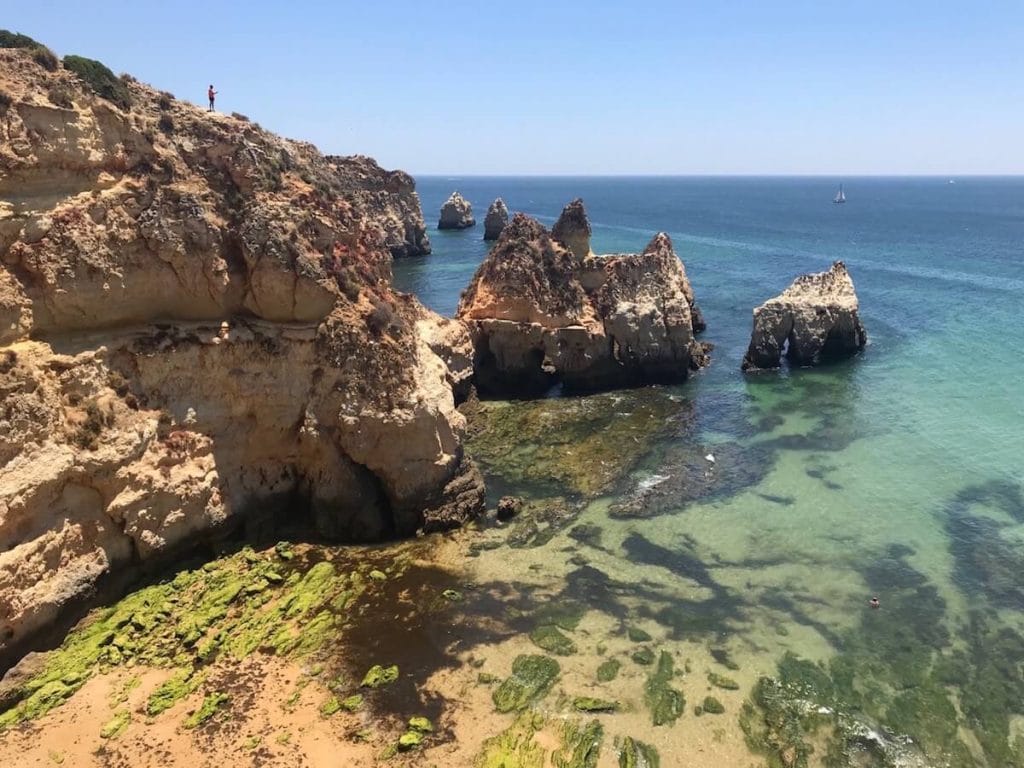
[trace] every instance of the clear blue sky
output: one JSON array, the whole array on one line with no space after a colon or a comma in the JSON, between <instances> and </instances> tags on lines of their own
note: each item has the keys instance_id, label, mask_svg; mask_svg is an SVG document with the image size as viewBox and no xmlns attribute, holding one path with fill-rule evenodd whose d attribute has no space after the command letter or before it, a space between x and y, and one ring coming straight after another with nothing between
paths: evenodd
<instances>
[{"instance_id":1,"label":"clear blue sky","mask_svg":"<svg viewBox=\"0 0 1024 768\"><path fill-rule=\"evenodd\" d=\"M210 81L219 89L218 107L247 114L271 130L316 143L324 152L368 154L414 173L476 174L627 173L959 174L1024 172L1024 1L884 0L759 0L534 2L441 2L372 0L333 2L162 2L9 0L0 16L0 25L34 36L60 53L88 55L181 97L201 102Z\"/></svg>"}]
</instances>

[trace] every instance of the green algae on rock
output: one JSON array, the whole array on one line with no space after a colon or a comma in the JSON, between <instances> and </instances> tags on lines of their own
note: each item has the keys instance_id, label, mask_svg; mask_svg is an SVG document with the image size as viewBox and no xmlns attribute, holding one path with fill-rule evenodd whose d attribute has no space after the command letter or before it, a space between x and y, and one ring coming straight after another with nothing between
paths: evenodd
<instances>
[{"instance_id":1,"label":"green algae on rock","mask_svg":"<svg viewBox=\"0 0 1024 768\"><path fill-rule=\"evenodd\" d=\"M364 698L361 694L355 694L345 698L340 701L340 707L349 712L356 712L363 706Z\"/></svg>"},{"instance_id":2,"label":"green algae on rock","mask_svg":"<svg viewBox=\"0 0 1024 768\"><path fill-rule=\"evenodd\" d=\"M740 686L736 681L726 676L713 672L708 672L707 678L710 684L718 688L726 690L738 690Z\"/></svg>"},{"instance_id":3,"label":"green algae on rock","mask_svg":"<svg viewBox=\"0 0 1024 768\"><path fill-rule=\"evenodd\" d=\"M417 748L421 746L423 741L423 735L420 731L411 730L402 734L399 738L397 744L398 751L409 751Z\"/></svg>"},{"instance_id":4,"label":"green algae on rock","mask_svg":"<svg viewBox=\"0 0 1024 768\"><path fill-rule=\"evenodd\" d=\"M645 743L626 736L616 743L619 753L619 768L660 768L660 755L654 747Z\"/></svg>"},{"instance_id":5,"label":"green algae on rock","mask_svg":"<svg viewBox=\"0 0 1024 768\"><path fill-rule=\"evenodd\" d=\"M610 682L616 678L621 667L621 662L615 659L609 659L598 666L596 675L598 682Z\"/></svg>"},{"instance_id":6,"label":"green algae on rock","mask_svg":"<svg viewBox=\"0 0 1024 768\"><path fill-rule=\"evenodd\" d=\"M114 714L114 717L104 725L100 732L100 737L106 740L115 739L127 728L131 721L131 713L127 710L123 710Z\"/></svg>"},{"instance_id":7,"label":"green algae on rock","mask_svg":"<svg viewBox=\"0 0 1024 768\"><path fill-rule=\"evenodd\" d=\"M215 716L225 704L229 703L230 699L230 695L220 692L214 692L205 696L203 701L199 708L191 716L187 718L184 724L185 728L191 729L201 726Z\"/></svg>"},{"instance_id":8,"label":"green algae on rock","mask_svg":"<svg viewBox=\"0 0 1024 768\"><path fill-rule=\"evenodd\" d=\"M630 641L637 643L648 642L653 639L649 633L640 628L631 626L627 630L627 636Z\"/></svg>"},{"instance_id":9,"label":"green algae on rock","mask_svg":"<svg viewBox=\"0 0 1024 768\"><path fill-rule=\"evenodd\" d=\"M671 725L683 714L685 707L685 699L682 693L670 685L674 675L674 662L672 656L666 651L662 651L659 656L656 669L650 674L644 686L645 701L651 713L653 725L658 726L667 724Z\"/></svg>"},{"instance_id":10,"label":"green algae on rock","mask_svg":"<svg viewBox=\"0 0 1024 768\"><path fill-rule=\"evenodd\" d=\"M552 761L556 768L596 768L599 758L604 735L603 727L597 719L592 721L584 727L580 727L580 722L573 720L569 720L564 723L561 730L561 747L552 754Z\"/></svg>"},{"instance_id":11,"label":"green algae on rock","mask_svg":"<svg viewBox=\"0 0 1024 768\"><path fill-rule=\"evenodd\" d=\"M361 683L361 687L376 688L392 683L399 678L399 668L395 665L391 665L387 667L378 664L371 667L366 673Z\"/></svg>"},{"instance_id":12,"label":"green algae on rock","mask_svg":"<svg viewBox=\"0 0 1024 768\"><path fill-rule=\"evenodd\" d=\"M712 696L706 696L701 703L695 709L695 713L699 715L704 714L723 714L725 711L724 705L716 698Z\"/></svg>"},{"instance_id":13,"label":"green algae on rock","mask_svg":"<svg viewBox=\"0 0 1024 768\"><path fill-rule=\"evenodd\" d=\"M560 666L557 661L549 657L540 655L521 655L514 660L512 666L512 674L493 692L492 697L497 711L503 713L522 710L545 696L553 686L561 671Z\"/></svg>"},{"instance_id":14,"label":"green algae on rock","mask_svg":"<svg viewBox=\"0 0 1024 768\"><path fill-rule=\"evenodd\" d=\"M327 718L333 715L342 709L342 705L339 699L336 696L332 696L321 705L319 709L321 716Z\"/></svg>"},{"instance_id":15,"label":"green algae on rock","mask_svg":"<svg viewBox=\"0 0 1024 768\"><path fill-rule=\"evenodd\" d=\"M410 730L422 733L430 733L434 730L433 725L429 718L422 716L414 716L409 719L408 725Z\"/></svg>"},{"instance_id":16,"label":"green algae on rock","mask_svg":"<svg viewBox=\"0 0 1024 768\"><path fill-rule=\"evenodd\" d=\"M578 711L590 713L605 712L614 712L619 710L620 706L618 701L607 700L593 697L577 697L573 699L573 708Z\"/></svg>"},{"instance_id":17,"label":"green algae on rock","mask_svg":"<svg viewBox=\"0 0 1024 768\"><path fill-rule=\"evenodd\" d=\"M203 681L203 675L190 667L176 671L165 681L148 697L146 705L146 713L151 716L157 715L171 708L179 701L194 692Z\"/></svg>"},{"instance_id":18,"label":"green algae on rock","mask_svg":"<svg viewBox=\"0 0 1024 768\"><path fill-rule=\"evenodd\" d=\"M648 666L654 663L655 657L654 651L649 648L645 647L634 651L631 655L631 659L636 663L643 666Z\"/></svg>"},{"instance_id":19,"label":"green algae on rock","mask_svg":"<svg viewBox=\"0 0 1024 768\"><path fill-rule=\"evenodd\" d=\"M542 625L535 628L530 634L531 641L543 650L562 656L572 655L578 651L574 642L553 625Z\"/></svg>"},{"instance_id":20,"label":"green algae on rock","mask_svg":"<svg viewBox=\"0 0 1024 768\"><path fill-rule=\"evenodd\" d=\"M672 423L686 406L657 389L600 394L580 398L518 402L476 402L470 417L470 435L467 442L468 453L490 471L515 485L543 486L560 491L566 488L584 497L593 497L609 489L642 458L654 438L673 429Z\"/></svg>"},{"instance_id":21,"label":"green algae on rock","mask_svg":"<svg viewBox=\"0 0 1024 768\"><path fill-rule=\"evenodd\" d=\"M519 715L513 724L503 732L485 741L481 752L474 763L474 768L544 768L546 752L535 740L536 733L543 725L543 719L540 715L525 713Z\"/></svg>"}]
</instances>

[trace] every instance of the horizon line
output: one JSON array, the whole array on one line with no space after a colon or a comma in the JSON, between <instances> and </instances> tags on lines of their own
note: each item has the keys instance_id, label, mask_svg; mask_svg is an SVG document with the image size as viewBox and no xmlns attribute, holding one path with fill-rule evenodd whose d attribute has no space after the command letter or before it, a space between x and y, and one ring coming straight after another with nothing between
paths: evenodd
<instances>
[{"instance_id":1,"label":"horizon line","mask_svg":"<svg viewBox=\"0 0 1024 768\"><path fill-rule=\"evenodd\" d=\"M455 179L464 178L766 178L863 179L895 178L948 179L1024 179L1024 172L1016 173L858 173L851 174L833 173L660 173L575 173L568 172L550 173L483 173L419 172L406 171L412 175L420 177L439 177Z\"/></svg>"}]
</instances>

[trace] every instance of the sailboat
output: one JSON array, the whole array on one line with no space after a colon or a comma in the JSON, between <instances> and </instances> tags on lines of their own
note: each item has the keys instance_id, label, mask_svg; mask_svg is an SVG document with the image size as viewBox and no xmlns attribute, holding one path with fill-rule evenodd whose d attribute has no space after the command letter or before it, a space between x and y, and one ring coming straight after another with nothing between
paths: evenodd
<instances>
[{"instance_id":1,"label":"sailboat","mask_svg":"<svg viewBox=\"0 0 1024 768\"><path fill-rule=\"evenodd\" d=\"M833 201L836 204L841 204L846 202L846 200L842 184L840 184L838 193L836 195Z\"/></svg>"}]
</instances>

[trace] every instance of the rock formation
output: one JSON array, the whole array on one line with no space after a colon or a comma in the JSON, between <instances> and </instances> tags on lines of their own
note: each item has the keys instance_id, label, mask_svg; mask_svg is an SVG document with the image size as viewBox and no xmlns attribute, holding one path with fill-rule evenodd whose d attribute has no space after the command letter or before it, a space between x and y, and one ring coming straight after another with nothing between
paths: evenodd
<instances>
[{"instance_id":1,"label":"rock formation","mask_svg":"<svg viewBox=\"0 0 1024 768\"><path fill-rule=\"evenodd\" d=\"M483 510L482 480L461 449L464 419L455 409L452 386L460 381L458 349L469 356L468 336L391 288L391 253L426 244L411 180L363 158L323 158L312 145L280 139L241 117L211 114L127 79L130 109L114 105L67 69L45 70L25 51L0 49L0 393L0 669L38 632L66 615L102 581L134 564L162 562L196 543L233 530L269 531L275 519L304 520L322 534L341 539L367 540L453 526ZM451 367L431 347L447 353Z\"/></svg>"},{"instance_id":2,"label":"rock formation","mask_svg":"<svg viewBox=\"0 0 1024 768\"><path fill-rule=\"evenodd\" d=\"M395 258L430 254L431 248L414 179L408 173L399 170L385 171L372 158L356 155L347 157L327 156L326 160L334 166L332 177L334 193L358 208L371 214L384 234L384 244Z\"/></svg>"},{"instance_id":3,"label":"rock formation","mask_svg":"<svg viewBox=\"0 0 1024 768\"><path fill-rule=\"evenodd\" d=\"M858 314L858 301L852 280L843 262L837 260L828 271L800 276L780 295L753 310L753 327L750 344L742 364L743 370L778 369L783 353L793 365L807 366L855 354L866 345L866 334Z\"/></svg>"},{"instance_id":4,"label":"rock formation","mask_svg":"<svg viewBox=\"0 0 1024 768\"><path fill-rule=\"evenodd\" d=\"M580 261L591 255L590 240L592 232L582 199L577 198L564 207L551 232L553 239L565 246Z\"/></svg>"},{"instance_id":5,"label":"rock formation","mask_svg":"<svg viewBox=\"0 0 1024 768\"><path fill-rule=\"evenodd\" d=\"M442 206L438 227L439 230L454 229L463 229L475 226L475 220L473 216L471 204L456 190Z\"/></svg>"},{"instance_id":6,"label":"rock formation","mask_svg":"<svg viewBox=\"0 0 1024 768\"><path fill-rule=\"evenodd\" d=\"M682 264L674 252L668 235L657 234L641 254L595 256L589 253L589 224L579 200L566 209L572 214L561 219L560 235L574 245L575 252L556 240L539 222L517 213L474 276L459 305L457 316L472 330L476 387L486 394L538 394L557 381L570 390L590 390L686 379L689 371L706 363L706 347L694 339L694 297Z\"/></svg>"},{"instance_id":7,"label":"rock formation","mask_svg":"<svg viewBox=\"0 0 1024 768\"><path fill-rule=\"evenodd\" d=\"M509 219L509 212L507 206L501 198L497 198L490 206L485 217L483 239L486 241L497 240L508 223Z\"/></svg>"}]
</instances>

